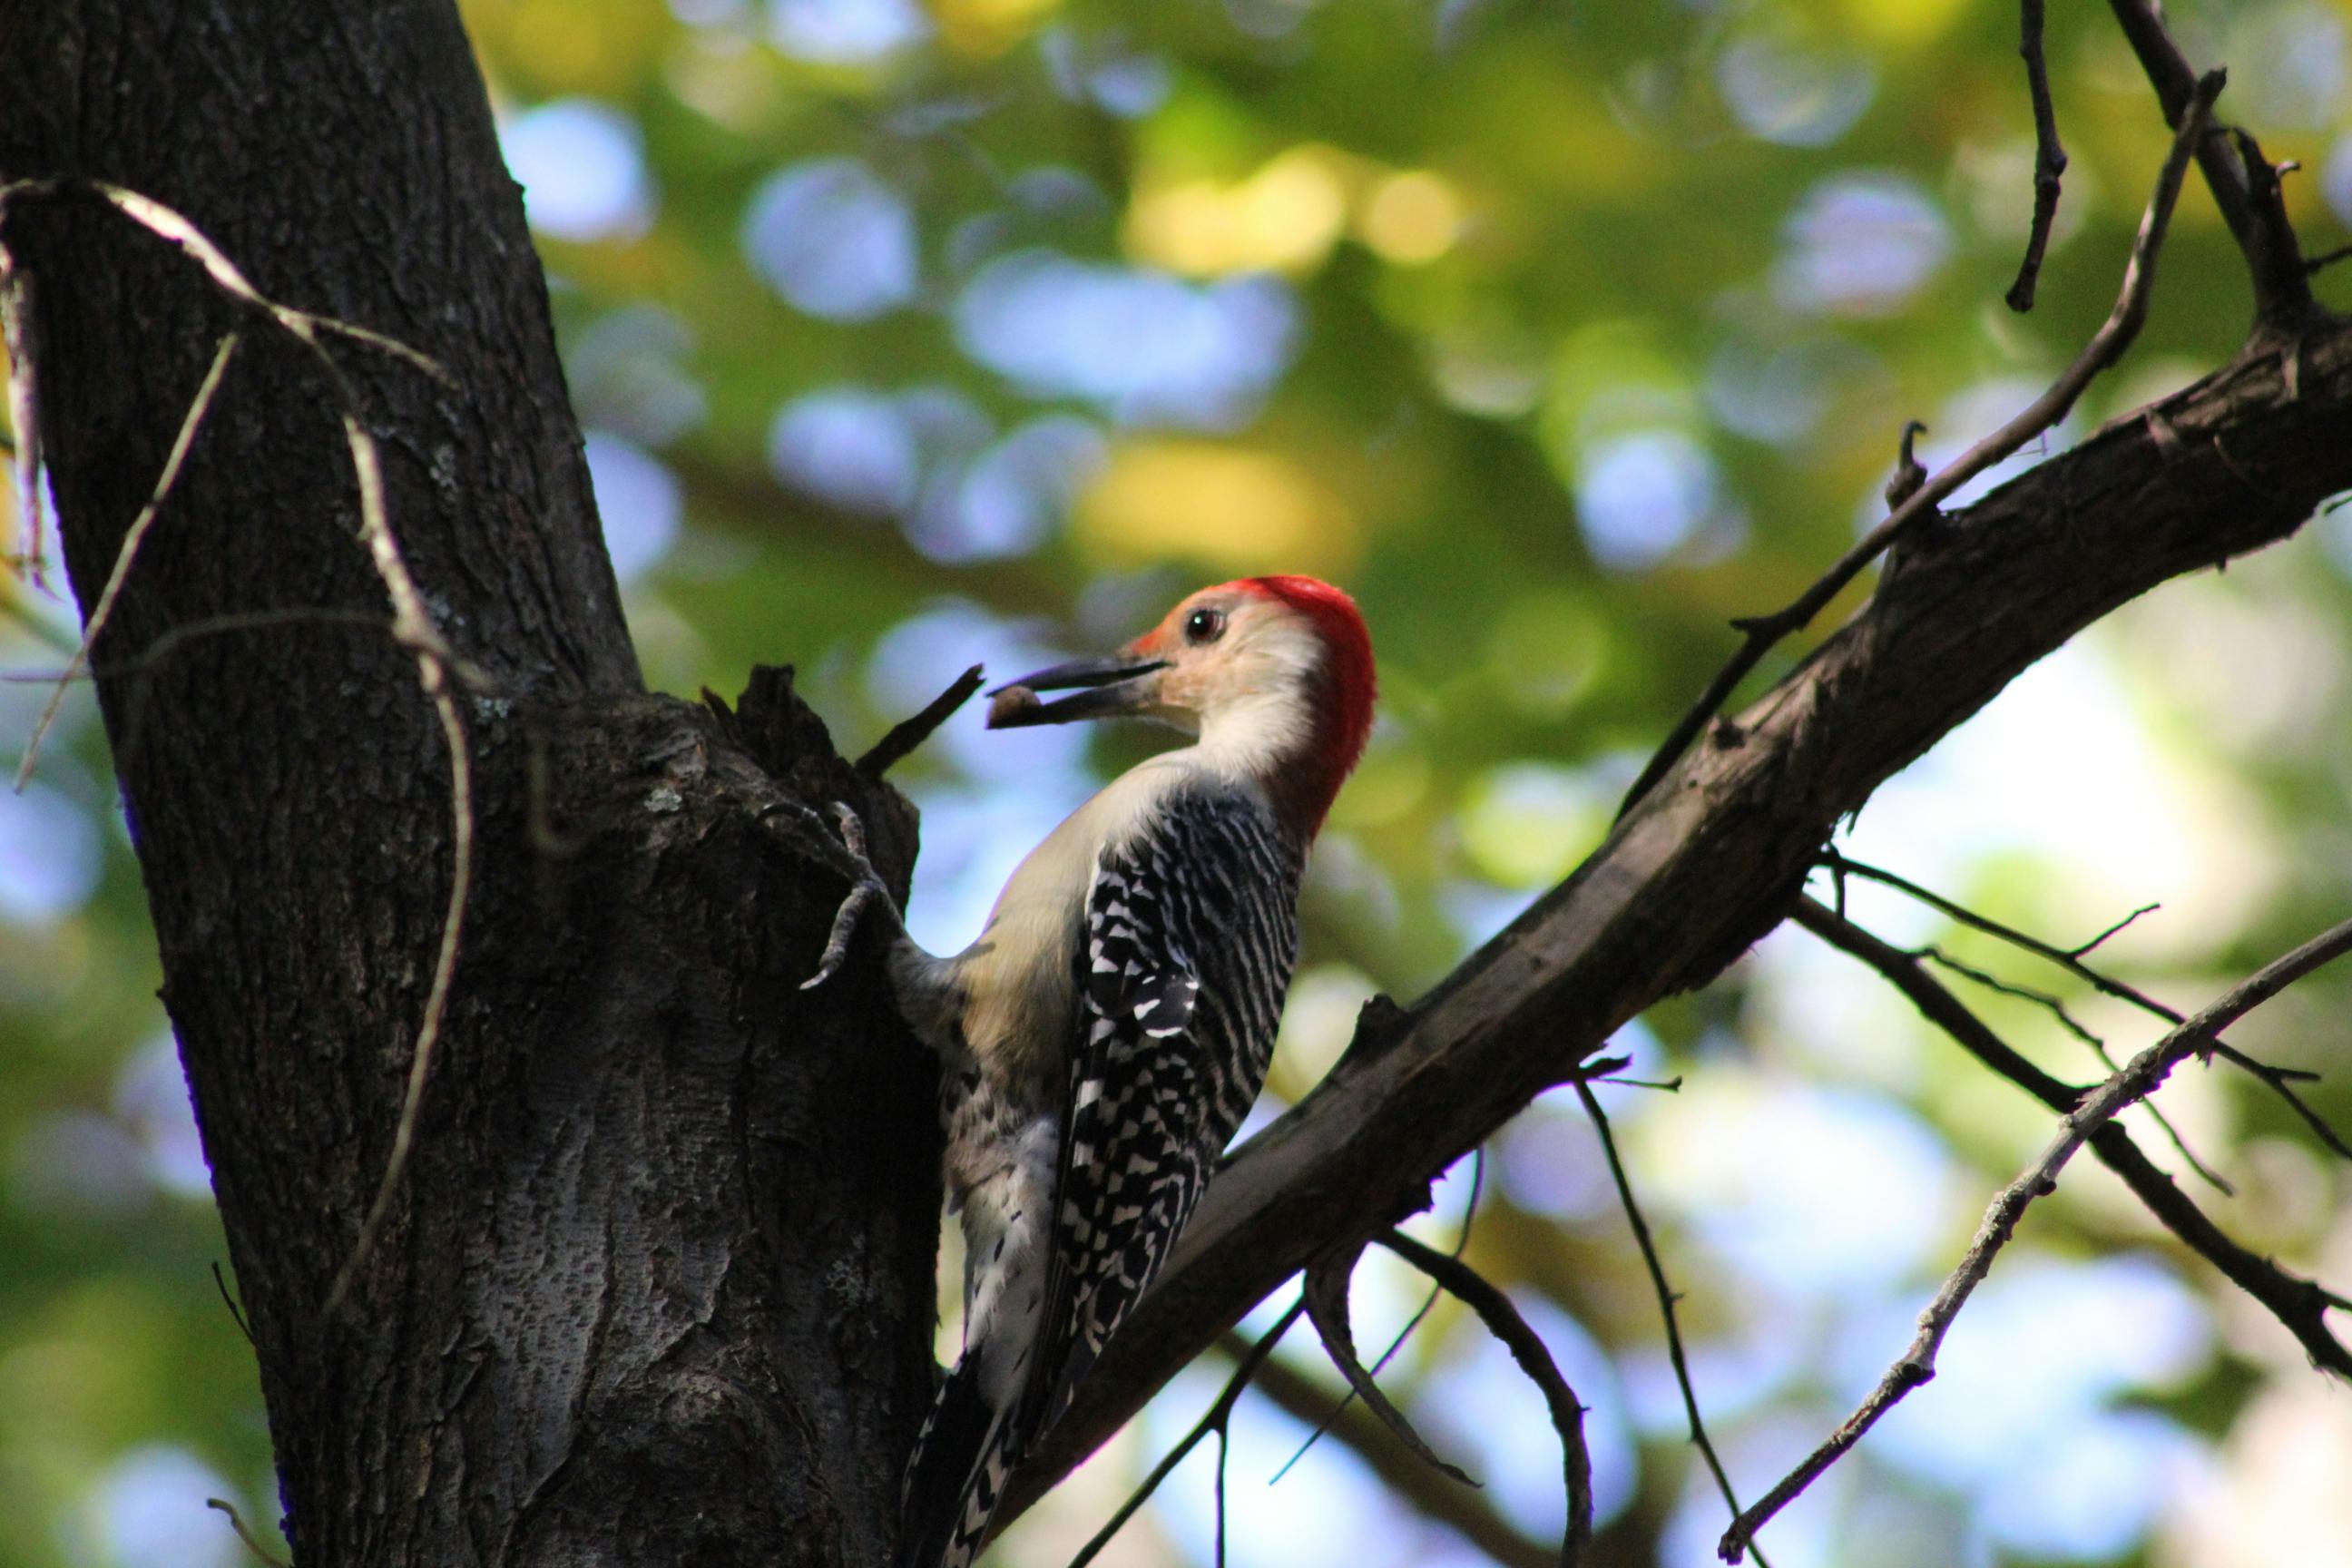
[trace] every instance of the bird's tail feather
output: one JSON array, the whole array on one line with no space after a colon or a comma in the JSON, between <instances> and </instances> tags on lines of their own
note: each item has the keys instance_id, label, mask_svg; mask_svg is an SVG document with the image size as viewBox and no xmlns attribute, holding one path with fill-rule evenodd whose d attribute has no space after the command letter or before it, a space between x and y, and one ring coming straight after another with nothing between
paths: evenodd
<instances>
[{"instance_id":1,"label":"bird's tail feather","mask_svg":"<svg viewBox=\"0 0 2352 1568\"><path fill-rule=\"evenodd\" d=\"M904 1486L898 1568L968 1568L978 1555L1018 1454L1013 1410L993 1407L986 1399L978 1369L967 1363L948 1375L918 1438Z\"/></svg>"}]
</instances>

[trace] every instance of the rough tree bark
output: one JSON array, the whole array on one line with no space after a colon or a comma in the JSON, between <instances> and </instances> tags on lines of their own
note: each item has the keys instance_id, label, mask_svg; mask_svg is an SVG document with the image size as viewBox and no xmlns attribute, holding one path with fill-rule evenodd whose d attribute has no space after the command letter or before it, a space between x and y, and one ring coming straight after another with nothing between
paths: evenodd
<instances>
[{"instance_id":1,"label":"rough tree bark","mask_svg":"<svg viewBox=\"0 0 2352 1568\"><path fill-rule=\"evenodd\" d=\"M478 868L458 984L394 1216L341 1312L321 1310L386 1163L451 875L447 759L411 658L383 635L384 593L356 541L352 475L316 366L267 334L249 338L99 648L100 700L146 876L181 1043L257 1344L298 1559L308 1563L639 1562L867 1563L882 1560L897 1468L926 1399L937 1190L929 1076L859 963L811 1003L799 993L841 886L761 828L761 806L845 795L866 813L881 863L904 875L915 826L904 802L837 761L817 721L766 679L732 717L643 692L600 545L536 266L464 38L446 0L339 8L103 0L46 8L18 1L0 58L0 178L68 173L111 179L184 211L278 300L393 334L450 368L455 392L367 352L341 352L385 450L391 513L444 633L490 680L466 701L477 768ZM1580 871L1410 1012L1379 1011L1325 1087L1229 1165L1181 1254L1024 1482L1033 1495L1286 1273L1414 1207L1429 1179L1659 995L1704 980L1780 919L1833 821L2073 632L2162 580L2282 537L2352 475L2352 331L2315 315L2279 342L1907 541L1867 610L1765 700L1696 750ZM36 284L44 417L68 564L87 608L231 313L186 261L90 203L17 206L3 237ZM146 666L127 661L200 623L215 628Z\"/></svg>"},{"instance_id":2,"label":"rough tree bark","mask_svg":"<svg viewBox=\"0 0 2352 1568\"><path fill-rule=\"evenodd\" d=\"M339 349L383 448L391 517L444 633L494 684L465 700L475 759L478 861L458 978L404 1189L348 1302L330 1320L320 1309L384 1169L452 875L448 761L412 658L384 636L385 592L365 557L333 394L307 356L251 330L95 655L102 671L177 628L259 612L326 611L190 638L152 668L100 679L99 692L150 895L166 986L260 1363L290 1536L301 1563L874 1563L882 1555L897 1468L928 1396L937 1192L929 1074L859 972L807 1003L799 993L841 888L775 851L743 806L780 776L864 805L886 867L911 860L912 814L835 761L822 729L772 682L733 726L706 709L644 693L593 510L540 274L466 37L444 0L349 7L98 0L14 6L0 64L0 174L95 175L187 214L272 298L389 333L439 360L453 391L383 355ZM68 564L86 613L231 313L194 266L92 201L18 206L5 234L34 283L43 417Z\"/></svg>"}]
</instances>

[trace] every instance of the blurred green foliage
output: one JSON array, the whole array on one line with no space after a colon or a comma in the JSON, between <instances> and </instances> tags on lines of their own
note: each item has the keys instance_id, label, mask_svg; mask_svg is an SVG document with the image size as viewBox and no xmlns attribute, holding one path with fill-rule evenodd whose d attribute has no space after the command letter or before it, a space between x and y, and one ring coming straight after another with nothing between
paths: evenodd
<instances>
[{"instance_id":1,"label":"blurred green foliage","mask_svg":"<svg viewBox=\"0 0 2352 1568\"><path fill-rule=\"evenodd\" d=\"M2105 316L2168 133L2104 7L2052 7L2048 59L2071 167L2036 310L2004 309L2029 215L2032 134L2011 5L1982 0L1695 0L1671 6L1464 0L473 0L465 8L542 243L576 397L649 678L667 690L735 689L751 663L793 661L847 748L868 742L970 661L1124 638L1192 585L1260 570L1314 570L1356 593L1381 650L1383 722L1320 852L1276 1097L1304 1093L1374 988L1411 997L1598 842L1633 769L1733 644L1727 619L1787 601L1871 519L1906 417L1947 456L2026 402ZM86 692L0 838L0 1564L235 1561L208 1485L262 1523L276 1512L250 1357L206 1270L224 1252L175 1100L140 888ZM2101 627L1863 814L1855 848L2069 941L2148 900L2167 906L2105 950L2130 979L2188 1004L2342 911L2352 891L2352 741L2340 719L2352 654L2352 534L2331 522L2268 558L2166 591ZM1785 932L1706 994L1661 1005L1625 1040L1643 1077L1684 1077L1682 1095L1615 1100L1681 1287L1706 1399L1744 1492L1759 1494L1866 1383L2047 1117L1926 1033L1896 999ZM2029 1451L1989 1452L2010 1387L1954 1368L1780 1529L1790 1563L2352 1562L2352 1546L2264 1489L2278 1449L2352 1456L2352 1429L2275 1333L2086 1170L2001 1266L2017 1365L2046 1353L2082 1373ZM1589 1353L1613 1472L1604 1562L1699 1563L1722 1515L1690 1468L1649 1295L1580 1119L1547 1100L1496 1144L1472 1257ZM2352 210L2351 4L2205 0L2173 17L2191 58L2231 67L2221 111L2263 134L2310 248L2331 248ZM931 824L915 914L962 941L1008 862L1097 773L1154 743L1105 735L1094 752L993 751L968 722L904 767ZM2245 1082L2208 1077L2167 1091L2181 1131L2240 1190L2199 1194L2254 1248L2352 1280L2343 1177L2288 1110ZM2191 182L2141 342L2053 447L2226 359L2251 314L2242 270L2207 195ZM1342 1508L1361 1523L1304 1545L1244 1511L1234 1551L1259 1561L1475 1561L1379 1501L1363 1473L1320 1451L1260 1508ZM1457 1313L1439 1311L1390 1374L1490 1468L1549 1439L1527 1411L1482 1436L1479 1412L1527 1398ZM1008 1562L1056 1563L1208 1394L1197 1378L1007 1543ZM1888 900L1855 906L1890 933L2052 990L2122 1053L2150 1032L2066 980ZM2352 993L2339 978L2290 996L2245 1035L2285 1061L2326 1067ZM2097 1070L2046 1009L1958 983L2012 1041L2074 1080ZM1127 1544L1134 1562L1199 1555L1207 1502L1182 1473ZM15 584L14 668L54 663L62 612ZM1490 1500L1538 1538L1546 1504L1498 1483ZM0 691L6 733L26 734L38 689ZM1368 1268L1368 1321L1414 1295ZM2087 1373L2080 1343L2156 1347ZM2331 1081L2315 1102L2352 1121L2352 1099Z\"/></svg>"}]
</instances>

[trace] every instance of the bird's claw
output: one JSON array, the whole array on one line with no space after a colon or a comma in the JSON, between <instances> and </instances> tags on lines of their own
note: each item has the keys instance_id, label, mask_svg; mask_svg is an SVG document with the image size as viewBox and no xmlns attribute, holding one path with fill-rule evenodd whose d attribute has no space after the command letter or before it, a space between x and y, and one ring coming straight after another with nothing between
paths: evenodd
<instances>
[{"instance_id":1,"label":"bird's claw","mask_svg":"<svg viewBox=\"0 0 2352 1568\"><path fill-rule=\"evenodd\" d=\"M861 819L846 803L835 802L832 806L845 853L852 862L851 888L836 912L825 948L816 971L800 985L803 991L819 988L839 970L846 958L852 940L867 906L877 898L888 904L889 891L867 858L866 837Z\"/></svg>"}]
</instances>

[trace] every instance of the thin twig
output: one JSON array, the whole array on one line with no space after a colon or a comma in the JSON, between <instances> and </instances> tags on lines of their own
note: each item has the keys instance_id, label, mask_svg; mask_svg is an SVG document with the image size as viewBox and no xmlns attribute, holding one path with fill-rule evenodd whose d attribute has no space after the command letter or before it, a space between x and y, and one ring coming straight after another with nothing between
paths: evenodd
<instances>
[{"instance_id":1,"label":"thin twig","mask_svg":"<svg viewBox=\"0 0 2352 1568\"><path fill-rule=\"evenodd\" d=\"M1651 792L1772 647L1811 622L1857 574L1913 525L1964 484L2060 423L2095 377L2116 363L2135 340L2145 319L2156 269L2188 160L2205 129L2212 101L2226 79L2219 69L2200 79L2191 104L2162 166L2127 263L2117 300L2109 316L2062 374L2025 409L1937 473L1871 530L1801 596L1777 613L1734 622L1746 639L1676 724L1630 789L1617 815L1622 819Z\"/></svg>"},{"instance_id":2,"label":"thin twig","mask_svg":"<svg viewBox=\"0 0 2352 1568\"><path fill-rule=\"evenodd\" d=\"M28 785L42 743L61 709L70 684L89 659L92 647L110 616L138 552L178 477L240 340L234 331L223 337L208 368L190 403L150 496L123 535L112 568L88 620L79 643L45 707L26 745L16 776L15 788L19 794Z\"/></svg>"},{"instance_id":3,"label":"thin twig","mask_svg":"<svg viewBox=\"0 0 2352 1568\"><path fill-rule=\"evenodd\" d=\"M1269 1479L1268 1485L1276 1484L1295 1467L1358 1397L1352 1385L1316 1425L1307 1436ZM1470 1241L1483 1188L1484 1146L1472 1152L1472 1179L1462 1223L1449 1255L1458 1258L1463 1257ZM1420 1305L1368 1370L1375 1376L1384 1370L1411 1336L1430 1314L1444 1289L1434 1283Z\"/></svg>"},{"instance_id":4,"label":"thin twig","mask_svg":"<svg viewBox=\"0 0 2352 1568\"><path fill-rule=\"evenodd\" d=\"M31 279L17 268L5 245L0 245L0 346L5 346L11 371L6 400L13 438L9 454L14 468L22 520L23 558L33 586L46 591L42 468L35 375L33 286Z\"/></svg>"},{"instance_id":5,"label":"thin twig","mask_svg":"<svg viewBox=\"0 0 2352 1568\"><path fill-rule=\"evenodd\" d=\"M421 686L438 720L449 760L452 876L435 965L411 1053L410 1069L387 1165L352 1247L328 1290L323 1312L333 1315L378 1235L409 1155L422 1099L454 979L473 868L471 762L466 731L451 678L484 686L488 679L443 639L405 561L386 511L378 447L361 419L358 395L320 338L334 334L383 352L452 387L455 380L432 358L378 332L282 305L263 296L227 257L184 216L151 198L104 182L68 176L0 184L0 223L15 201L58 196L100 200L192 258L231 300L302 344L333 390L358 490L361 539L393 608L392 636L416 661ZM226 338L198 402L207 402L236 340ZM116 589L130 560L126 549L108 586ZM167 478L176 473L185 438L166 466ZM184 423L183 437L192 439L194 418ZM102 595L93 623L110 607Z\"/></svg>"},{"instance_id":6,"label":"thin twig","mask_svg":"<svg viewBox=\"0 0 2352 1568\"><path fill-rule=\"evenodd\" d=\"M1360 1241L1318 1261L1306 1271L1301 1296L1328 1358L1392 1435L1422 1462L1465 1486L1479 1485L1465 1471L1438 1456L1362 1366L1354 1346L1349 1300L1351 1271L1365 1245Z\"/></svg>"},{"instance_id":7,"label":"thin twig","mask_svg":"<svg viewBox=\"0 0 2352 1568\"><path fill-rule=\"evenodd\" d=\"M2005 979L1957 958L1931 943L1916 950L1915 955L1998 994L2032 1004L2050 1013L2062 1027L2097 1055L2110 1073L2118 1068L2108 1051L2105 1041L2074 1016L2059 995Z\"/></svg>"},{"instance_id":8,"label":"thin twig","mask_svg":"<svg viewBox=\"0 0 2352 1568\"><path fill-rule=\"evenodd\" d=\"M266 318L314 349L320 333L342 337L397 358L454 390L456 379L433 358L391 337L357 325L282 305L259 293L236 265L190 219L159 201L108 182L68 175L20 180L0 184L0 215L16 201L58 197L94 199L111 205L140 226L189 255L234 302Z\"/></svg>"},{"instance_id":9,"label":"thin twig","mask_svg":"<svg viewBox=\"0 0 2352 1568\"><path fill-rule=\"evenodd\" d=\"M2184 1020L2182 1013L2084 962L2085 956L2158 905L2144 906L2084 943L2063 949L1987 916L1892 871L1832 852L1827 862L1837 875L1851 874L1887 886L1957 921L2041 958L2109 996L2123 1001L2176 1026ZM2317 1073L2274 1066L2226 1045L2218 1045L2214 1053L2269 1087L2334 1154L2352 1162L2352 1146L2295 1091L2294 1083L2317 1081Z\"/></svg>"},{"instance_id":10,"label":"thin twig","mask_svg":"<svg viewBox=\"0 0 2352 1568\"><path fill-rule=\"evenodd\" d=\"M348 410L341 420L359 489L363 541L394 608L393 637L413 651L422 685L441 725L450 769L451 877L443 925L389 1158L352 1247L330 1288L322 1311L331 1318L339 1308L378 1236L409 1158L425 1089L452 988L473 872L472 764L466 731L450 682L454 657L439 636L389 525L375 443Z\"/></svg>"},{"instance_id":11,"label":"thin twig","mask_svg":"<svg viewBox=\"0 0 2352 1568\"><path fill-rule=\"evenodd\" d=\"M1582 1428L1584 1409L1542 1342L1507 1295L1460 1258L1442 1254L1396 1230L1374 1238L1469 1306L1508 1351L1542 1394L1561 1445L1566 1517L1559 1558L1561 1568L1576 1568L1593 1531L1590 1457Z\"/></svg>"},{"instance_id":12,"label":"thin twig","mask_svg":"<svg viewBox=\"0 0 2352 1568\"><path fill-rule=\"evenodd\" d=\"M2352 244L2334 247L2305 261L2304 265L2306 275L2315 275L2327 268L2352 257Z\"/></svg>"},{"instance_id":13,"label":"thin twig","mask_svg":"<svg viewBox=\"0 0 2352 1568\"><path fill-rule=\"evenodd\" d=\"M1226 1521L1226 1477L1230 1448L1230 1436L1226 1426L1221 1424L1216 1429L1217 1455L1213 1475L1213 1499L1214 1527L1213 1568L1225 1568Z\"/></svg>"},{"instance_id":14,"label":"thin twig","mask_svg":"<svg viewBox=\"0 0 2352 1568\"><path fill-rule=\"evenodd\" d=\"M250 1326L241 1307L229 1290L221 1265L215 1260L211 1266L211 1273L222 1300L236 1324L250 1345L258 1346Z\"/></svg>"},{"instance_id":15,"label":"thin twig","mask_svg":"<svg viewBox=\"0 0 2352 1568\"><path fill-rule=\"evenodd\" d=\"M1330 1394L1314 1380L1277 1355L1259 1365L1251 1388L1299 1424L1328 1423L1330 1439L1350 1447L1382 1487L1423 1514L1463 1537L1482 1555L1502 1568L1538 1568L1555 1560L1555 1552L1535 1542L1485 1503L1484 1494L1469 1491L1435 1474L1394 1444L1374 1416L1350 1404L1345 1414L1333 1418ZM1250 1341L1230 1332L1217 1342L1230 1362L1246 1352Z\"/></svg>"},{"instance_id":16,"label":"thin twig","mask_svg":"<svg viewBox=\"0 0 2352 1568\"><path fill-rule=\"evenodd\" d=\"M1718 1553L1727 1563L1738 1563L1758 1530L1845 1453L1906 1393L1933 1378L1937 1351L1952 1323L2033 1200L2054 1191L2057 1177L2075 1152L2124 1109L2147 1098L2189 1056L2210 1050L2217 1033L2301 977L2352 949L2352 920L2320 934L2264 968L2140 1053L2063 1118L2058 1132L2033 1163L1995 1196L1959 1264L1920 1317L1918 1334L1859 1407L1811 1455L1754 1507L1737 1517L1718 1544Z\"/></svg>"},{"instance_id":17,"label":"thin twig","mask_svg":"<svg viewBox=\"0 0 2352 1568\"><path fill-rule=\"evenodd\" d=\"M1603 1110L1590 1082L1581 1073L1570 1080L1598 1136L1623 1210L1654 1286L1665 1334L1669 1359L1684 1404L1692 1444L1698 1449L1725 1503L1736 1521L1742 1511L1730 1478L1706 1431L1679 1330L1675 1293L1666 1277L1656 1244L1636 1199ZM1758 1568L1770 1568L1759 1552Z\"/></svg>"},{"instance_id":18,"label":"thin twig","mask_svg":"<svg viewBox=\"0 0 2352 1568\"><path fill-rule=\"evenodd\" d=\"M983 684L982 667L975 664L916 715L897 724L855 763L856 771L870 778L877 778L919 746Z\"/></svg>"},{"instance_id":19,"label":"thin twig","mask_svg":"<svg viewBox=\"0 0 2352 1568\"><path fill-rule=\"evenodd\" d=\"M2160 903L2151 902L2136 908L2084 942L2067 951L2070 957L2078 960L2095 951L2145 916L2161 910Z\"/></svg>"},{"instance_id":20,"label":"thin twig","mask_svg":"<svg viewBox=\"0 0 2352 1568\"><path fill-rule=\"evenodd\" d=\"M289 1564L268 1551L246 1525L236 1509L226 1500L216 1498L207 1498L206 1507L225 1513L237 1536L253 1554L270 1568L290 1568Z\"/></svg>"},{"instance_id":21,"label":"thin twig","mask_svg":"<svg viewBox=\"0 0 2352 1568\"><path fill-rule=\"evenodd\" d=\"M290 608L232 613L189 621L159 635L137 654L100 665L85 663L79 670L0 672L0 684L47 684L77 680L110 679L146 672L166 661L184 645L225 633L299 626L345 626L389 633L392 623L383 616L353 611Z\"/></svg>"},{"instance_id":22,"label":"thin twig","mask_svg":"<svg viewBox=\"0 0 2352 1568\"><path fill-rule=\"evenodd\" d=\"M2004 299L2011 310L2021 313L2031 310L2061 192L2062 177L2069 163L2059 136L2049 83L2043 38L2044 0L2021 0L2021 37L2020 49L2025 66L2035 126L2036 150L2033 209L2027 247L2017 277Z\"/></svg>"},{"instance_id":23,"label":"thin twig","mask_svg":"<svg viewBox=\"0 0 2352 1568\"><path fill-rule=\"evenodd\" d=\"M2083 944L2069 949L2057 946L2014 927L2006 925L1891 870L1831 850L1823 862L1840 875L1856 876L1895 889L1962 924L2046 960L2106 994L2179 1022L2180 1016L2126 984L2112 980L2083 962L2084 957L2143 916L2160 907L2154 904L2143 906Z\"/></svg>"},{"instance_id":24,"label":"thin twig","mask_svg":"<svg viewBox=\"0 0 2352 1568\"><path fill-rule=\"evenodd\" d=\"M2270 1311L2303 1345L2315 1363L2352 1380L2352 1354L2330 1333L2324 1318L2330 1306L2346 1306L2342 1299L2311 1280L2294 1276L2231 1239L2145 1154L2120 1123L2110 1122L2090 1135L2090 1149L2184 1245L2213 1264L2225 1277ZM2057 1112L2069 1114L2089 1092L2056 1079L2014 1051L1922 967L1917 956L1882 939L1809 898L1800 900L1791 918L1797 924L1879 973L1962 1049Z\"/></svg>"},{"instance_id":25,"label":"thin twig","mask_svg":"<svg viewBox=\"0 0 2352 1568\"><path fill-rule=\"evenodd\" d=\"M2032 1004L2050 1013L2063 1028L2089 1048L2109 1074L2120 1069L2105 1039L2080 1023L2057 994L2007 980L1961 961L1931 944L1916 950L1914 954L1995 993ZM2142 1107L2196 1175L2225 1195L2234 1195L2234 1186L2195 1152L2161 1108L2151 1102Z\"/></svg>"},{"instance_id":26,"label":"thin twig","mask_svg":"<svg viewBox=\"0 0 2352 1568\"><path fill-rule=\"evenodd\" d=\"M2202 174L2247 264L2255 296L2258 323L2276 332L2292 336L2318 314L2298 242L2285 211L2275 174L2249 139L2234 152L2228 137L2199 135L2196 153ZM2109 0L2111 10L2151 83L2168 123L2179 129L2190 120L2201 81L2170 35L2158 0Z\"/></svg>"},{"instance_id":27,"label":"thin twig","mask_svg":"<svg viewBox=\"0 0 2352 1568\"><path fill-rule=\"evenodd\" d=\"M1307 1309L1303 1295L1256 1341L1236 1366L1222 1392L1196 1425L1160 1461L1104 1526L1074 1557L1067 1568L1084 1568L1093 1561L1184 1458L1212 1432L1223 1436L1234 1409L1256 1370Z\"/></svg>"}]
</instances>

